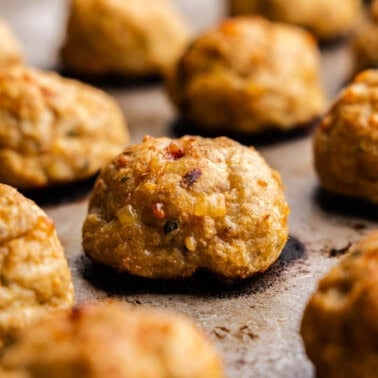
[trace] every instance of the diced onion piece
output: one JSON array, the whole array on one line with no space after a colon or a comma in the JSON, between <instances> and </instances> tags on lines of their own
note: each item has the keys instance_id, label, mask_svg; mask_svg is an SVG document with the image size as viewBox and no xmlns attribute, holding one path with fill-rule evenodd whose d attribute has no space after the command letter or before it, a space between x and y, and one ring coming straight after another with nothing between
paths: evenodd
<instances>
[{"instance_id":1,"label":"diced onion piece","mask_svg":"<svg viewBox=\"0 0 378 378\"><path fill-rule=\"evenodd\" d=\"M185 238L185 245L188 250L192 252L194 252L195 251L197 246L197 242L195 238L192 236Z\"/></svg>"},{"instance_id":2,"label":"diced onion piece","mask_svg":"<svg viewBox=\"0 0 378 378\"><path fill-rule=\"evenodd\" d=\"M202 216L221 217L226 215L226 209L225 198L222 193L216 193L209 195L203 195L199 197L195 205L194 212L195 216Z\"/></svg>"},{"instance_id":3,"label":"diced onion piece","mask_svg":"<svg viewBox=\"0 0 378 378\"><path fill-rule=\"evenodd\" d=\"M135 211L131 205L130 204L126 206L117 211L117 217L121 223L125 225L134 224L136 221L137 215Z\"/></svg>"}]
</instances>

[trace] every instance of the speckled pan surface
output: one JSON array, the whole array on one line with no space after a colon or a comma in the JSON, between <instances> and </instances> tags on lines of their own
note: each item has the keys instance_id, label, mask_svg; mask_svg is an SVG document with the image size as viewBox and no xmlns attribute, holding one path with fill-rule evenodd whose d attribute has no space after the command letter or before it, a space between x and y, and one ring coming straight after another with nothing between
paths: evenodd
<instances>
[{"instance_id":1,"label":"speckled pan surface","mask_svg":"<svg viewBox=\"0 0 378 378\"><path fill-rule=\"evenodd\" d=\"M138 303L178 310L190 315L203 327L223 355L229 377L288 377L310 378L314 376L312 366L305 356L298 330L303 309L319 278L340 259L337 252L377 227L377 208L331 198L319 190L312 164L312 145L309 137L302 136L258 146L259 150L273 167L281 172L286 188L287 198L291 208L290 223L291 238L280 259L266 274L232 287L201 275L185 282L152 282L115 274L110 270L94 266L83 255L81 244L81 225L87 211L87 198L67 199L63 204L43 206L48 214L55 220L59 236L65 248L73 276L77 301L92 298L115 296L132 303ZM44 68L53 68L60 41L59 31L64 27L64 2L59 0L17 0L1 0L0 5L0 14L11 23L25 45L28 61ZM154 136L171 135L180 131L180 127L172 127L175 116L160 84L155 82L144 85L107 85L102 87L116 98L127 116L133 142L138 142L146 132ZM323 49L322 58L324 80L330 97L334 95L340 87L348 78L350 71L349 53L343 43ZM179 4L185 12L187 17L199 30L214 23L222 15L221 0L179 0Z\"/></svg>"}]
</instances>

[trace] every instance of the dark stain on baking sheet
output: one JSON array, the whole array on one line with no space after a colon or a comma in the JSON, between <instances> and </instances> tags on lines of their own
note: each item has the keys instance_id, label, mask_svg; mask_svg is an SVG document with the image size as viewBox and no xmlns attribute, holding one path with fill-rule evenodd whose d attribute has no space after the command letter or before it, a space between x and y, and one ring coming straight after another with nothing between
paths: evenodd
<instances>
[{"instance_id":1,"label":"dark stain on baking sheet","mask_svg":"<svg viewBox=\"0 0 378 378\"><path fill-rule=\"evenodd\" d=\"M79 181L72 183L52 186L45 188L41 188L25 191L21 191L26 197L31 199L39 205L47 207L48 206L55 206L63 204L82 200L88 196L92 189L96 178L95 176L88 179Z\"/></svg>"},{"instance_id":2,"label":"dark stain on baking sheet","mask_svg":"<svg viewBox=\"0 0 378 378\"><path fill-rule=\"evenodd\" d=\"M337 257L343 255L348 251L352 244L353 243L348 243L347 245L341 248L332 248L329 252L329 256L332 257Z\"/></svg>"},{"instance_id":3,"label":"dark stain on baking sheet","mask_svg":"<svg viewBox=\"0 0 378 378\"><path fill-rule=\"evenodd\" d=\"M319 119L315 119L307 123L299 125L295 129L287 131L276 130L272 130L251 135L240 133L235 133L225 130L213 131L209 131L204 128L182 119L176 119L171 125L172 134L176 137L181 137L188 134L193 135L199 135L211 138L222 136L226 136L235 140L245 145L262 146L272 145L291 140L308 137L313 131Z\"/></svg>"},{"instance_id":4,"label":"dark stain on baking sheet","mask_svg":"<svg viewBox=\"0 0 378 378\"><path fill-rule=\"evenodd\" d=\"M327 191L321 188L316 188L314 195L314 200L320 207L323 211L333 213L339 215L348 217L363 218L372 221L378 221L378 205L373 204L369 202L349 197L334 194Z\"/></svg>"},{"instance_id":5,"label":"dark stain on baking sheet","mask_svg":"<svg viewBox=\"0 0 378 378\"><path fill-rule=\"evenodd\" d=\"M192 278L178 280L148 279L137 277L124 273L120 273L108 267L94 263L84 256L80 257L78 263L81 273L86 280L97 289L107 292L109 296L124 295L161 294L175 294L190 295L206 297L219 297L223 298L241 296L264 291L273 285L276 281L281 279L285 270L296 263L306 258L305 247L300 241L292 236L288 241L277 262L266 272L255 276L249 279L233 282L223 280L207 271L200 270L194 274Z\"/></svg>"},{"instance_id":6,"label":"dark stain on baking sheet","mask_svg":"<svg viewBox=\"0 0 378 378\"><path fill-rule=\"evenodd\" d=\"M124 89L132 87L149 87L162 84L162 78L158 75L148 75L143 77L131 78L127 78L123 76L114 74L110 75L97 76L93 75L78 74L65 70L60 67L56 69L59 74L67 78L71 78L85 82L93 86L101 88L105 90L116 89Z\"/></svg>"},{"instance_id":7,"label":"dark stain on baking sheet","mask_svg":"<svg viewBox=\"0 0 378 378\"><path fill-rule=\"evenodd\" d=\"M232 327L222 326L217 326L212 329L211 333L219 340L223 340L227 338L233 338L240 342L244 342L243 343L255 340L259 337L257 333L250 324L245 324L236 328Z\"/></svg>"}]
</instances>

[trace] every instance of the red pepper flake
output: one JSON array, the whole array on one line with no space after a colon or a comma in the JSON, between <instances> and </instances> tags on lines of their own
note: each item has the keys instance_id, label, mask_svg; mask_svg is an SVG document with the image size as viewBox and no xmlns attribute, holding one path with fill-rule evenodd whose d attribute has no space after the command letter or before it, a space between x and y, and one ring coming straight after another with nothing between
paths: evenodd
<instances>
[{"instance_id":1,"label":"red pepper flake","mask_svg":"<svg viewBox=\"0 0 378 378\"><path fill-rule=\"evenodd\" d=\"M201 177L202 173L201 169L197 168L194 168L186 174L183 177L180 183L181 186L185 188L189 188L190 187Z\"/></svg>"},{"instance_id":2,"label":"red pepper flake","mask_svg":"<svg viewBox=\"0 0 378 378\"><path fill-rule=\"evenodd\" d=\"M176 142L171 142L167 148L167 154L169 159L176 160L184 156L184 153L180 147Z\"/></svg>"},{"instance_id":3,"label":"red pepper flake","mask_svg":"<svg viewBox=\"0 0 378 378\"><path fill-rule=\"evenodd\" d=\"M115 162L118 169L123 168L127 165L128 161L129 160L127 156L123 155L121 155L117 157Z\"/></svg>"},{"instance_id":4,"label":"red pepper flake","mask_svg":"<svg viewBox=\"0 0 378 378\"><path fill-rule=\"evenodd\" d=\"M163 203L159 202L155 203L152 206L153 215L158 219L164 219L165 217L165 213L163 207L164 207Z\"/></svg>"}]
</instances>

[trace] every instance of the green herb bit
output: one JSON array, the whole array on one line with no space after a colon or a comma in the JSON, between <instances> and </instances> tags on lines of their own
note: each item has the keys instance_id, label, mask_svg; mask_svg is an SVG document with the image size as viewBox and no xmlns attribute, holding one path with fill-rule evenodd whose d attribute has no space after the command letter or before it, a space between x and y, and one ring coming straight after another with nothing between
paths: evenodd
<instances>
[{"instance_id":1,"label":"green herb bit","mask_svg":"<svg viewBox=\"0 0 378 378\"><path fill-rule=\"evenodd\" d=\"M72 129L70 130L65 134L69 137L78 137L79 135L79 134L78 130Z\"/></svg>"},{"instance_id":2,"label":"green herb bit","mask_svg":"<svg viewBox=\"0 0 378 378\"><path fill-rule=\"evenodd\" d=\"M130 177L126 176L122 176L119 180L119 183L123 184L127 182L128 181Z\"/></svg>"},{"instance_id":3,"label":"green herb bit","mask_svg":"<svg viewBox=\"0 0 378 378\"><path fill-rule=\"evenodd\" d=\"M170 220L169 220L165 222L164 227L163 229L165 234L171 233L179 228L179 222L175 220L174 221Z\"/></svg>"}]
</instances>

